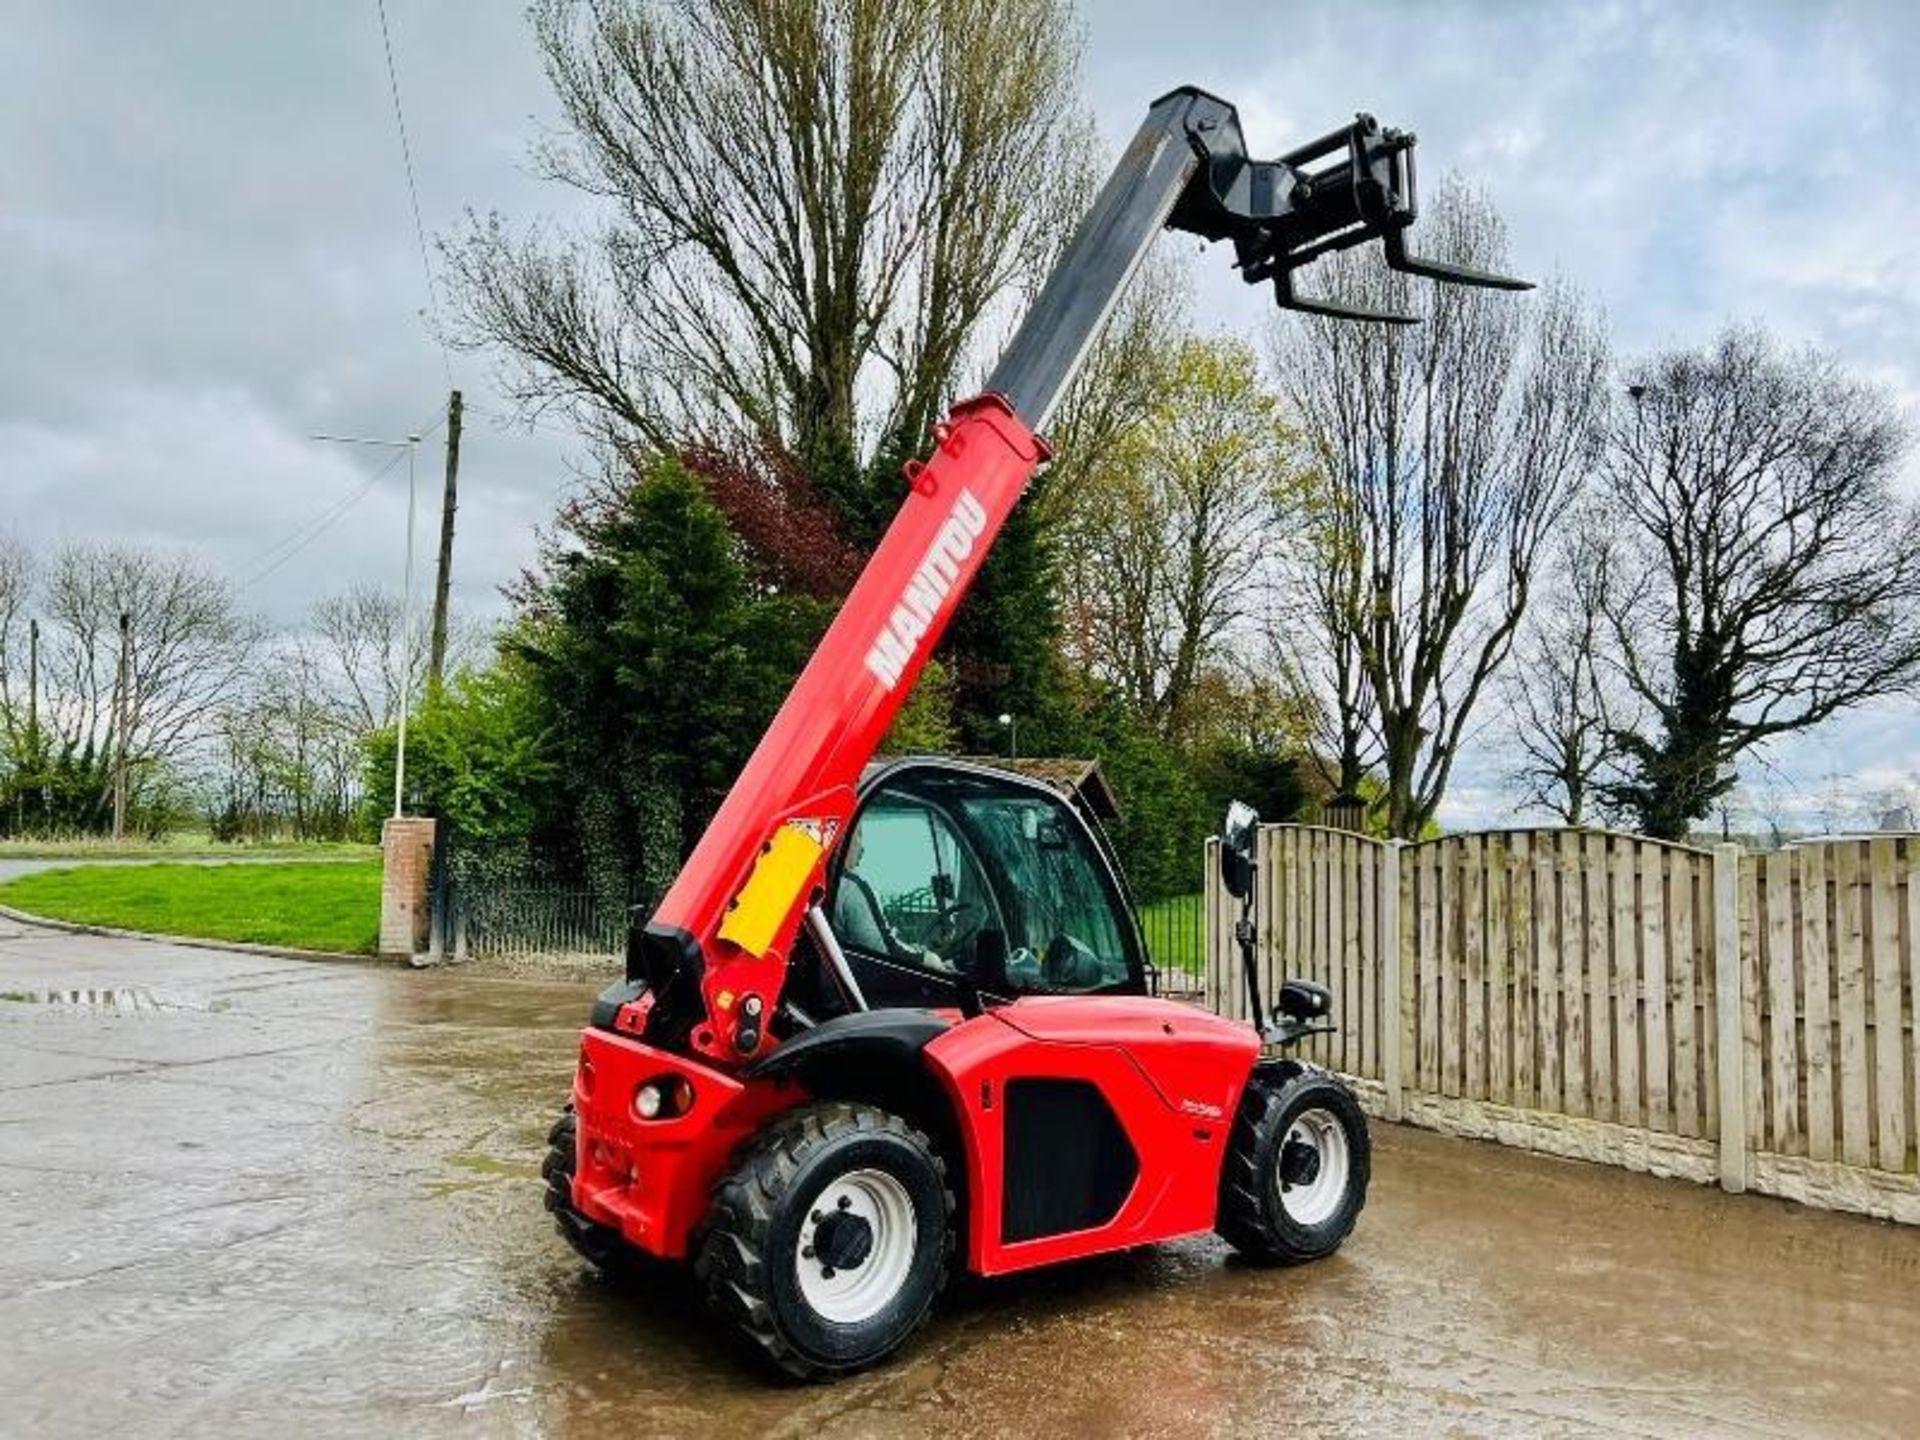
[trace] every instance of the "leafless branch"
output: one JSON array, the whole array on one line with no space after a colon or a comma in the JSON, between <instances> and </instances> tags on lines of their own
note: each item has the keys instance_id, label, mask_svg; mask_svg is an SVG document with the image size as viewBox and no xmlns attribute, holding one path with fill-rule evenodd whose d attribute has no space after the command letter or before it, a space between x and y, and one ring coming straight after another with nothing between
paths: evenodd
<instances>
[{"instance_id":1,"label":"leafless branch","mask_svg":"<svg viewBox=\"0 0 1920 1440\"><path fill-rule=\"evenodd\" d=\"M1633 367L1627 394L1613 405L1605 467L1606 484L1631 548L1624 569L1639 577L1609 603L1609 620L1631 689L1648 710L1645 721L1620 730L1634 772L1609 792L1652 834L1682 836L1735 781L1735 760L1770 739L1806 729L1864 701L1910 689L1920 678L1920 506L1900 502L1892 488L1909 441L1905 425L1887 395L1846 375L1833 358L1814 352L1784 353L1762 329L1737 325L1703 349L1673 351Z\"/></svg>"},{"instance_id":2,"label":"leafless branch","mask_svg":"<svg viewBox=\"0 0 1920 1440\"><path fill-rule=\"evenodd\" d=\"M1350 765L1362 745L1361 716L1370 721L1385 774L1387 822L1393 834L1416 837L1439 805L1475 708L1511 650L1544 542L1579 488L1594 451L1607 359L1603 327L1589 304L1558 280L1531 297L1407 280L1367 253L1352 252L1322 264L1324 287L1370 308L1414 310L1425 322L1410 330L1304 316L1282 331L1278 348L1282 381L1311 450L1314 480L1299 594L1301 617L1316 634L1301 647L1330 678L1339 709L1342 753ZM1449 181L1422 223L1422 247L1443 258L1494 270L1505 269L1505 229L1487 200Z\"/></svg>"}]
</instances>

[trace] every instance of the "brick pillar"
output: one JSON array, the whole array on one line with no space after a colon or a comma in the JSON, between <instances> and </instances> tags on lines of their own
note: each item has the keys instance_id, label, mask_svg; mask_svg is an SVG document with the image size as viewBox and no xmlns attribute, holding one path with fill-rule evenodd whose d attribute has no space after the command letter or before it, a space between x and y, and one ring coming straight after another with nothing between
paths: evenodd
<instances>
[{"instance_id":1,"label":"brick pillar","mask_svg":"<svg viewBox=\"0 0 1920 1440\"><path fill-rule=\"evenodd\" d=\"M379 944L382 957L408 960L427 949L431 911L431 877L437 822L430 818L388 818L383 824L382 841L384 858Z\"/></svg>"}]
</instances>

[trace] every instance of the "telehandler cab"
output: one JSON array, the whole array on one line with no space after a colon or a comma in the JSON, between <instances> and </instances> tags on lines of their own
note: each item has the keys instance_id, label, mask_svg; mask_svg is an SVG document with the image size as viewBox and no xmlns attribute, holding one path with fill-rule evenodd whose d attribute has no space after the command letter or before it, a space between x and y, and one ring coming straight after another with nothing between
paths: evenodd
<instances>
[{"instance_id":1,"label":"telehandler cab","mask_svg":"<svg viewBox=\"0 0 1920 1440\"><path fill-rule=\"evenodd\" d=\"M1366 117L1269 162L1249 159L1234 107L1186 87L1153 104L981 394L954 407L926 461L910 463L904 504L673 886L629 940L626 978L601 994L582 1037L571 1103L551 1134L547 1202L565 1238L597 1265L628 1251L693 1264L710 1302L795 1376L832 1377L881 1360L922 1323L954 1260L987 1277L1214 1229L1253 1260L1294 1264L1339 1247L1365 1201L1371 1149L1362 1110L1337 1076L1263 1052L1325 1027L1329 993L1298 980L1283 985L1269 1022L1251 959L1252 811L1233 806L1220 846L1226 887L1243 901L1238 931L1251 1027L1160 997L1123 884L1096 823L1050 787L993 769L933 758L872 767L873 754L1033 473L1050 455L1039 433L1153 238L1163 226L1231 243L1246 281L1273 281L1280 305L1345 319L1410 322L1296 294L1292 273L1318 256L1379 237L1390 266L1443 281L1518 289L1526 282L1415 258L1404 239L1416 213L1413 138Z\"/></svg>"}]
</instances>

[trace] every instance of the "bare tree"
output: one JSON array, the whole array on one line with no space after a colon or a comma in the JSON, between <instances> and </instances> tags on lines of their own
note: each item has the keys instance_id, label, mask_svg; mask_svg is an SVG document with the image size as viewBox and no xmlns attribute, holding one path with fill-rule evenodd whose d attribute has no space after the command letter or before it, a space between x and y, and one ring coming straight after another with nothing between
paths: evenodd
<instances>
[{"instance_id":1,"label":"bare tree","mask_svg":"<svg viewBox=\"0 0 1920 1440\"><path fill-rule=\"evenodd\" d=\"M56 553L47 568L40 598L48 620L43 659L42 721L64 753L104 768L124 736L134 787L149 781L207 737L217 711L241 689L262 633L257 622L237 611L230 585L189 558L131 546L72 545ZM116 707L123 613L130 620L125 696Z\"/></svg>"},{"instance_id":2,"label":"bare tree","mask_svg":"<svg viewBox=\"0 0 1920 1440\"><path fill-rule=\"evenodd\" d=\"M1833 358L1813 352L1786 354L1758 327L1732 327L1710 346L1661 355L1632 369L1628 397L1617 402L1605 462L1607 486L1631 549L1608 601L1609 618L1632 691L1647 707L1646 723L1620 730L1632 774L1607 790L1652 835L1681 838L1736 781L1735 761L1767 740L1812 727L1852 705L1912 688L1920 677L1920 507L1899 502L1893 488L1909 437L1888 396L1847 376Z\"/></svg>"},{"instance_id":3,"label":"bare tree","mask_svg":"<svg viewBox=\"0 0 1920 1440\"><path fill-rule=\"evenodd\" d=\"M1322 623L1300 625L1300 607L1290 603L1267 617L1266 638L1276 672L1287 676L1296 690L1296 709L1311 718L1311 761L1338 800L1359 800L1364 780L1380 759L1377 713L1362 644L1363 630L1351 618L1365 612L1368 551L1358 511L1340 503L1322 477L1311 476L1297 511L1305 541L1286 550L1291 593L1304 598L1306 612Z\"/></svg>"},{"instance_id":4,"label":"bare tree","mask_svg":"<svg viewBox=\"0 0 1920 1440\"><path fill-rule=\"evenodd\" d=\"M1239 341L1189 338L1173 348L1169 370L1148 405L1110 435L1070 496L1063 493L1065 583L1078 623L1068 629L1079 664L1113 682L1137 714L1170 735L1189 723L1188 704L1202 673L1222 659L1229 640L1252 606L1265 535L1289 480L1291 436L1279 419L1279 400L1264 387L1255 353Z\"/></svg>"},{"instance_id":5,"label":"bare tree","mask_svg":"<svg viewBox=\"0 0 1920 1440\"><path fill-rule=\"evenodd\" d=\"M1426 323L1407 329L1302 316L1281 336L1281 375L1312 451L1317 492L1309 512L1307 565L1330 567L1329 582L1305 587L1302 609L1314 628L1321 661L1350 666L1350 706L1370 698L1385 776L1387 825L1395 836L1416 837L1436 812L1475 706L1510 652L1544 541L1567 507L1591 458L1607 360L1602 326L1576 293L1558 282L1533 297L1410 281L1385 269L1376 256L1354 252L1328 261L1329 288L1376 309L1415 310ZM1443 258L1498 271L1506 266L1505 228L1487 200L1452 181L1440 190L1422 233L1428 246Z\"/></svg>"},{"instance_id":6,"label":"bare tree","mask_svg":"<svg viewBox=\"0 0 1920 1440\"><path fill-rule=\"evenodd\" d=\"M27 733L31 700L27 693L29 661L28 627L36 577L34 557L28 546L14 535L0 533L0 753L16 764L29 744Z\"/></svg>"},{"instance_id":7,"label":"bare tree","mask_svg":"<svg viewBox=\"0 0 1920 1440\"><path fill-rule=\"evenodd\" d=\"M1519 760L1513 771L1527 803L1543 808L1573 827L1587 822L1599 784L1619 763L1618 732L1634 722L1634 700L1621 683L1605 607L1606 596L1618 586L1612 574L1620 556L1603 509L1594 506L1571 518L1558 548L1558 564L1524 624L1515 665L1502 686L1511 712L1506 739Z\"/></svg>"},{"instance_id":8,"label":"bare tree","mask_svg":"<svg viewBox=\"0 0 1920 1440\"><path fill-rule=\"evenodd\" d=\"M217 805L212 818L216 838L261 840L285 836L298 840L341 839L353 834L361 795L364 731L356 702L340 691L332 667L306 638L284 638L262 657L258 678L246 694L222 709L216 724L219 739Z\"/></svg>"},{"instance_id":9,"label":"bare tree","mask_svg":"<svg viewBox=\"0 0 1920 1440\"><path fill-rule=\"evenodd\" d=\"M317 602L308 618L320 659L359 733L364 735L396 723L403 689L416 703L423 692L427 666L427 619L416 613L410 638L403 622L404 608L401 596L372 585L357 584Z\"/></svg>"},{"instance_id":10,"label":"bare tree","mask_svg":"<svg viewBox=\"0 0 1920 1440\"><path fill-rule=\"evenodd\" d=\"M788 447L814 469L843 466L895 436L916 445L942 409L984 313L1005 290L1035 270L1059 228L1047 186L1036 182L1076 133L1076 38L1064 0L718 0L690 7L649 0L536 0L533 23L568 131L541 152L549 176L607 203L610 220L595 236L513 235L496 216L447 247L467 341L501 346L520 361L515 393L527 406L568 405L597 427L668 446L735 430Z\"/></svg>"}]
</instances>

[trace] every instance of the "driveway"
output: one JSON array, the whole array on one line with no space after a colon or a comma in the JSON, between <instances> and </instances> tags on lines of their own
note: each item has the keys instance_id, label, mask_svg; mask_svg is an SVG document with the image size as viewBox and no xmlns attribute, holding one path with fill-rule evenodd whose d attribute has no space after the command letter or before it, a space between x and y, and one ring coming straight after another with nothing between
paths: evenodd
<instances>
[{"instance_id":1,"label":"driveway","mask_svg":"<svg viewBox=\"0 0 1920 1440\"><path fill-rule=\"evenodd\" d=\"M25 1435L955 1435L1899 1435L1920 1424L1920 1232L1393 1128L1380 1129L1372 1201L1347 1249L1322 1265L1275 1273L1235 1265L1212 1239L1167 1246L1012 1282L957 1284L927 1333L891 1368L825 1389L773 1382L673 1285L646 1294L590 1275L552 1233L539 1204L538 1163L591 987L262 958L34 930L0 923L0 1430Z\"/></svg>"}]
</instances>

